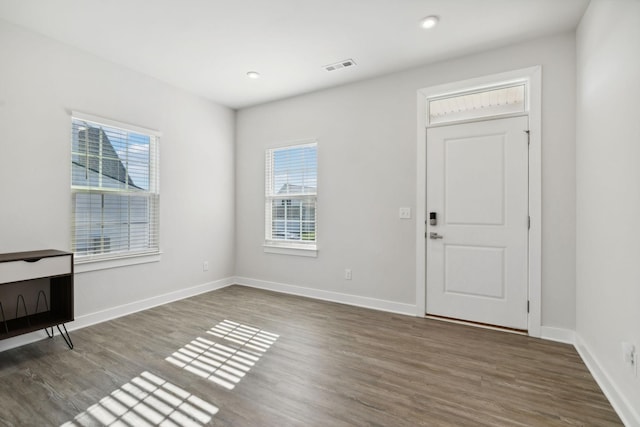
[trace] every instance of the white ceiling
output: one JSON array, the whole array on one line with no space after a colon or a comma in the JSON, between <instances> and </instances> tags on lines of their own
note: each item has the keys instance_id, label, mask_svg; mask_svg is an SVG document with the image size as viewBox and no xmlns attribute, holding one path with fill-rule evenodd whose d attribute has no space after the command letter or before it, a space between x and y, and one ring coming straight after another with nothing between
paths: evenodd
<instances>
[{"instance_id":1,"label":"white ceiling","mask_svg":"<svg viewBox=\"0 0 640 427\"><path fill-rule=\"evenodd\" d=\"M405 69L423 64L546 35L574 29L588 4L587 0L0 0L0 18L27 28L233 108L239 108ZM321 67L348 58L354 59L358 66L330 72ZM441 23L431 31L420 28L419 19L432 14L440 15ZM256 80L247 79L246 71L256 70L263 76Z\"/></svg>"}]
</instances>

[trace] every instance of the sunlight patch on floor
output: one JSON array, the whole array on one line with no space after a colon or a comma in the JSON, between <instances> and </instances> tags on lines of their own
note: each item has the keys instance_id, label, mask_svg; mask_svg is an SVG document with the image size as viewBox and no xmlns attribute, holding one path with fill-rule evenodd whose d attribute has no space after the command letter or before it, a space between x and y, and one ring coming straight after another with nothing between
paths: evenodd
<instances>
[{"instance_id":1,"label":"sunlight patch on floor","mask_svg":"<svg viewBox=\"0 0 640 427\"><path fill-rule=\"evenodd\" d=\"M165 359L175 365L199 376L208 379L229 390L233 389L262 356L275 342L279 336L252 326L245 325L227 320L225 320L207 331L208 338L198 337ZM216 338L221 339L224 343L216 342Z\"/></svg>"},{"instance_id":2,"label":"sunlight patch on floor","mask_svg":"<svg viewBox=\"0 0 640 427\"><path fill-rule=\"evenodd\" d=\"M66 422L62 427L72 427L102 425L107 426L202 426L208 423L217 412L218 408L157 376L145 371L120 388L90 407L84 412L76 416L73 421Z\"/></svg>"}]
</instances>

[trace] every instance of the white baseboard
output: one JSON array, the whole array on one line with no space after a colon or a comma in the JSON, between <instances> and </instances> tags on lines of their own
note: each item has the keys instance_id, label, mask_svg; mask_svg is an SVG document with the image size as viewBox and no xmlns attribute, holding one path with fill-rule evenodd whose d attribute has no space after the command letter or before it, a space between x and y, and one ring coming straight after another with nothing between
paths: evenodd
<instances>
[{"instance_id":1,"label":"white baseboard","mask_svg":"<svg viewBox=\"0 0 640 427\"><path fill-rule=\"evenodd\" d=\"M147 309L200 294L226 287L234 283L234 278L230 277L187 288L175 291L111 308L104 310L76 317L74 321L66 324L67 330L72 331ZM0 341L0 352L6 350L38 341L47 337L45 332L41 330ZM55 334L59 333L54 328Z\"/></svg>"},{"instance_id":2,"label":"white baseboard","mask_svg":"<svg viewBox=\"0 0 640 427\"><path fill-rule=\"evenodd\" d=\"M605 370L591 351L588 346L582 339L577 333L575 347L587 367L625 426L630 427L636 427L640 426L640 414L637 409L632 405L618 389Z\"/></svg>"},{"instance_id":3,"label":"white baseboard","mask_svg":"<svg viewBox=\"0 0 640 427\"><path fill-rule=\"evenodd\" d=\"M236 284L283 293L307 297L361 307L400 314L407 315L414 317L417 309L415 305L396 302L348 294L293 285L267 281L243 277L236 277Z\"/></svg>"},{"instance_id":4,"label":"white baseboard","mask_svg":"<svg viewBox=\"0 0 640 427\"><path fill-rule=\"evenodd\" d=\"M545 326L541 326L540 331L540 338L553 341L569 344L575 345L575 331L567 329L554 327Z\"/></svg>"}]
</instances>

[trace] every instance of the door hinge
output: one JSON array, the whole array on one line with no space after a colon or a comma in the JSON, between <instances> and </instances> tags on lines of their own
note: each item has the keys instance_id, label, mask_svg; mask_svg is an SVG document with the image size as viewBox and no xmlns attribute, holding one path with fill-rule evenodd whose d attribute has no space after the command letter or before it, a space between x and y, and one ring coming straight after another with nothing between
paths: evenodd
<instances>
[{"instance_id":1,"label":"door hinge","mask_svg":"<svg viewBox=\"0 0 640 427\"><path fill-rule=\"evenodd\" d=\"M529 231L531 227L531 218L532 217L528 216L528 227Z\"/></svg>"},{"instance_id":2,"label":"door hinge","mask_svg":"<svg viewBox=\"0 0 640 427\"><path fill-rule=\"evenodd\" d=\"M527 135L527 141L529 147L530 145L530 130L524 130L524 131Z\"/></svg>"},{"instance_id":3,"label":"door hinge","mask_svg":"<svg viewBox=\"0 0 640 427\"><path fill-rule=\"evenodd\" d=\"M530 311L530 302L528 299L527 304L527 313L531 312Z\"/></svg>"}]
</instances>

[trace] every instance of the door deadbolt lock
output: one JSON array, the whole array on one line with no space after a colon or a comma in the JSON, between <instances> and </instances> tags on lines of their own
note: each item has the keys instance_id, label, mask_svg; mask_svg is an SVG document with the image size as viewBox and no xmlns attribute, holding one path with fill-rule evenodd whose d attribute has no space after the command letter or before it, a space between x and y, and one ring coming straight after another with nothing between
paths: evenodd
<instances>
[{"instance_id":1,"label":"door deadbolt lock","mask_svg":"<svg viewBox=\"0 0 640 427\"><path fill-rule=\"evenodd\" d=\"M437 225L437 216L436 212L430 212L429 215L429 219L430 225L434 226Z\"/></svg>"}]
</instances>

